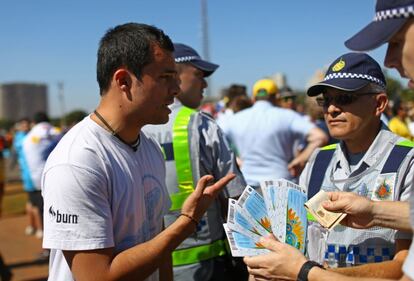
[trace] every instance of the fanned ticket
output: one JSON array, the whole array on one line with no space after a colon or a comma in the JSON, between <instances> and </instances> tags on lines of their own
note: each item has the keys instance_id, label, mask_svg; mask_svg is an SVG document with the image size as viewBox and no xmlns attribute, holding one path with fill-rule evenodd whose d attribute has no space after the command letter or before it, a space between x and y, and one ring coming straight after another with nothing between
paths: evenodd
<instances>
[{"instance_id":1,"label":"fanned ticket","mask_svg":"<svg viewBox=\"0 0 414 281\"><path fill-rule=\"evenodd\" d=\"M279 179L277 180L273 180L265 181L261 182L261 186L264 197L265 203L270 219L272 227L273 234L281 241L286 241L286 225L288 217L288 196L290 190L295 190L299 192L306 198L306 189L296 184L285 179ZM306 221L302 221L302 222L306 224Z\"/></svg>"},{"instance_id":2,"label":"fanned ticket","mask_svg":"<svg viewBox=\"0 0 414 281\"><path fill-rule=\"evenodd\" d=\"M288 192L288 196L287 200L288 202L286 222L286 236L285 243L286 243L298 249L303 253L305 252L306 237L307 229L307 213L304 207L307 198L306 193L296 189L290 188Z\"/></svg>"},{"instance_id":3,"label":"fanned ticket","mask_svg":"<svg viewBox=\"0 0 414 281\"><path fill-rule=\"evenodd\" d=\"M260 244L259 240L256 240L251 237L247 236L242 233L240 233L229 228L227 224L223 224L224 229L229 242L230 247L233 257L254 256L269 253L270 251L266 249Z\"/></svg>"},{"instance_id":4,"label":"fanned ticket","mask_svg":"<svg viewBox=\"0 0 414 281\"><path fill-rule=\"evenodd\" d=\"M266 208L271 222L272 230L275 237L281 241L285 241L285 237L286 231L285 227L286 223L287 192L288 190L280 187L278 182L273 180L261 182L261 187L265 203Z\"/></svg>"},{"instance_id":5,"label":"fanned ticket","mask_svg":"<svg viewBox=\"0 0 414 281\"><path fill-rule=\"evenodd\" d=\"M304 187L298 185L292 182L285 179L278 179L276 182L276 183L279 187L283 187L295 189L301 192L306 194L306 189L305 191Z\"/></svg>"},{"instance_id":6,"label":"fanned ticket","mask_svg":"<svg viewBox=\"0 0 414 281\"><path fill-rule=\"evenodd\" d=\"M240 197L237 202L238 209L247 220L257 229L260 234L264 236L272 232L270 221L270 219L267 213L266 206L263 197L251 187L247 186Z\"/></svg>"},{"instance_id":7,"label":"fanned ticket","mask_svg":"<svg viewBox=\"0 0 414 281\"><path fill-rule=\"evenodd\" d=\"M261 183L264 198L251 187L247 186L238 200L229 199L229 204L227 224L223 224L225 229L233 256L252 256L270 252L263 248L259 241L261 236L265 236L272 232L279 240L291 245L304 252L306 239L307 225L307 221L306 210L304 206L307 198L306 189L284 179L266 181Z\"/></svg>"},{"instance_id":8,"label":"fanned ticket","mask_svg":"<svg viewBox=\"0 0 414 281\"><path fill-rule=\"evenodd\" d=\"M337 213L328 211L322 207L322 202L330 200L326 192L321 190L312 197L309 201L305 203L305 207L309 213L313 215L316 220L324 227L330 230L336 226L346 215L346 213Z\"/></svg>"},{"instance_id":9,"label":"fanned ticket","mask_svg":"<svg viewBox=\"0 0 414 281\"><path fill-rule=\"evenodd\" d=\"M244 217L242 213L239 209L237 203L237 201L233 199L229 199L228 209L227 226L231 229L246 235L250 237L254 237L255 239L259 239L261 235L260 233L254 225L250 223L248 219Z\"/></svg>"}]
</instances>

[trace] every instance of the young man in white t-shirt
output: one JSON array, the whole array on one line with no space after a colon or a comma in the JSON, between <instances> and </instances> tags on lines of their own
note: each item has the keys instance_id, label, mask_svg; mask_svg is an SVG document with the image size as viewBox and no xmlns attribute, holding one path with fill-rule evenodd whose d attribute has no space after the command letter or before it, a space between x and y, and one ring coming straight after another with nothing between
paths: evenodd
<instances>
[{"instance_id":1,"label":"young man in white t-shirt","mask_svg":"<svg viewBox=\"0 0 414 281\"><path fill-rule=\"evenodd\" d=\"M43 247L51 249L50 271L49 280L172 280L171 253L195 228L203 214L216 195L235 175L228 175L211 186L205 187L213 179L210 175L201 178L194 193L184 203L181 215L175 223L163 230L162 219L170 205L165 183L165 171L163 157L158 144L140 131L145 124L161 124L167 122L170 111L168 107L179 90L177 75L172 54L173 46L169 38L159 29L143 24L129 23L110 29L101 40L98 52L97 75L102 99L96 110L73 128L65 135L50 156L46 165L42 181L42 192L45 203L45 229Z\"/></svg>"}]
</instances>

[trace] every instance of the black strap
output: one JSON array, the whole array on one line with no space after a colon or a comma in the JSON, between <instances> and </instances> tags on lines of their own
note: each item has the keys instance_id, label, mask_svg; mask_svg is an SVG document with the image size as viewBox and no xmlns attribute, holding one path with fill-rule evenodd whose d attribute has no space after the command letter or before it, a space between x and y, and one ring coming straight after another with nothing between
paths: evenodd
<instances>
[{"instance_id":1,"label":"black strap","mask_svg":"<svg viewBox=\"0 0 414 281\"><path fill-rule=\"evenodd\" d=\"M299 272L298 276L297 281L308 281L308 276L309 272L312 268L316 266L323 269L325 268L320 264L314 261L308 260L302 266Z\"/></svg>"},{"instance_id":2,"label":"black strap","mask_svg":"<svg viewBox=\"0 0 414 281\"><path fill-rule=\"evenodd\" d=\"M309 199L315 195L320 189L327 169L331 161L333 155L335 151L335 149L330 149L326 150L320 150L317 155L314 162L311 173L311 175L308 187L308 199Z\"/></svg>"},{"instance_id":3,"label":"black strap","mask_svg":"<svg viewBox=\"0 0 414 281\"><path fill-rule=\"evenodd\" d=\"M392 173L397 172L401 164L404 160L407 155L412 148L413 147L402 146L397 144L394 147L391 151L386 162L383 167L381 174L388 173Z\"/></svg>"}]
</instances>

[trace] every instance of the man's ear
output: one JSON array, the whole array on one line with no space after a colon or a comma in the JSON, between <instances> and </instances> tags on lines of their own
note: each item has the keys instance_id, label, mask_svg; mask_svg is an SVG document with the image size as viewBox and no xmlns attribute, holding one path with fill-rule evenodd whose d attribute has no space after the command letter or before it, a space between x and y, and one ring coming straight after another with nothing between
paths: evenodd
<instances>
[{"instance_id":1,"label":"man's ear","mask_svg":"<svg viewBox=\"0 0 414 281\"><path fill-rule=\"evenodd\" d=\"M121 68L117 70L116 70L113 76L113 80L114 80L116 86L120 89L125 92L129 92L130 89L132 85L132 82L131 75L128 70L124 69L125 68Z\"/></svg>"},{"instance_id":2,"label":"man's ear","mask_svg":"<svg viewBox=\"0 0 414 281\"><path fill-rule=\"evenodd\" d=\"M386 93L381 93L376 96L376 116L379 116L385 111L388 104L388 98Z\"/></svg>"}]
</instances>

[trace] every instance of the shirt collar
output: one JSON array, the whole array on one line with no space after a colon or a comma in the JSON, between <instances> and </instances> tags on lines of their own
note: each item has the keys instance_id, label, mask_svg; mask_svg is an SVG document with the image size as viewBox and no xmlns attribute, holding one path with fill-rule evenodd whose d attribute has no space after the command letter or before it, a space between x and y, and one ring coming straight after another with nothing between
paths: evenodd
<instances>
[{"instance_id":1,"label":"shirt collar","mask_svg":"<svg viewBox=\"0 0 414 281\"><path fill-rule=\"evenodd\" d=\"M393 146L395 142L398 138L393 133L389 131L388 127L381 121L381 126L379 132L358 165L355 169L355 171L359 171L361 166L365 164L366 168L370 167L376 163L382 158L384 157L384 152L388 151L388 147L391 145ZM335 166L335 171L339 168L346 169L346 173L350 174L349 163L346 156L346 149L345 145L342 140L337 149L338 151Z\"/></svg>"}]
</instances>

